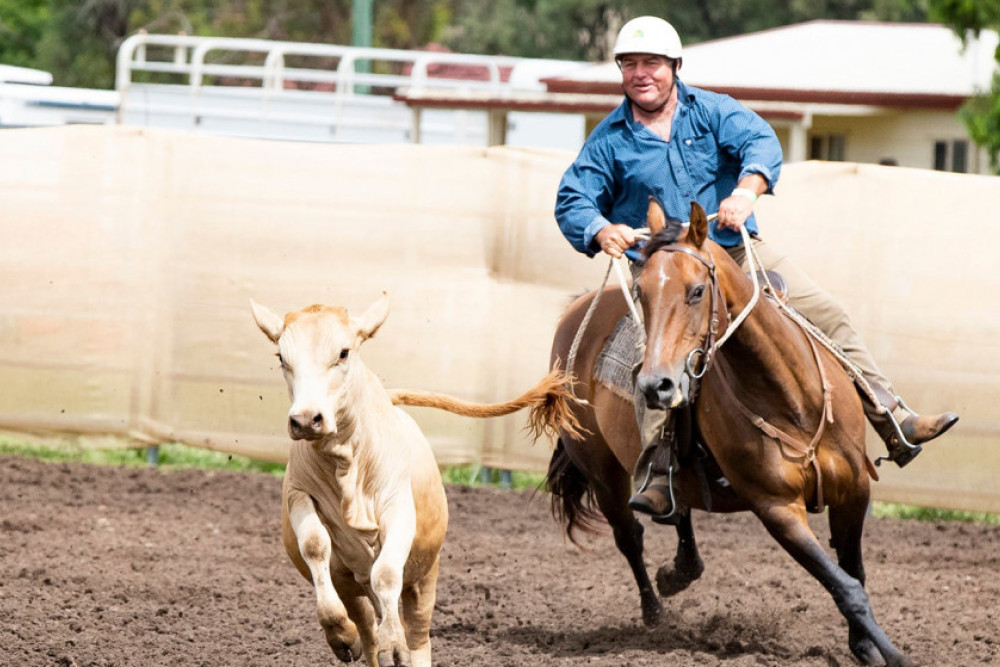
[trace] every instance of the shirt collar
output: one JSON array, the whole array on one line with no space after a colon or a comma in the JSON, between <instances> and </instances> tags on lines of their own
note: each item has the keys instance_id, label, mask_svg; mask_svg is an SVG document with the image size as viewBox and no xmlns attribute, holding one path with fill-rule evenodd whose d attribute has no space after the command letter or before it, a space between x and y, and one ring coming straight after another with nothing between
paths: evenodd
<instances>
[{"instance_id":1,"label":"shirt collar","mask_svg":"<svg viewBox=\"0 0 1000 667\"><path fill-rule=\"evenodd\" d=\"M609 114L609 123L614 124L630 124L634 119L628 98L626 97L619 106ZM677 80L678 102L678 111L679 111L690 105L695 101L696 97L694 90L689 88L678 78Z\"/></svg>"}]
</instances>

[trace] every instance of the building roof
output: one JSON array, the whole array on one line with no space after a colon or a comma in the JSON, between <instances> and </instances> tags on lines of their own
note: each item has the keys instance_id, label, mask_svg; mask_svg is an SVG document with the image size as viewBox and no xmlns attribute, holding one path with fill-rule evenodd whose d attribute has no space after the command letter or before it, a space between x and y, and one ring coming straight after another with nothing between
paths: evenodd
<instances>
[{"instance_id":1,"label":"building roof","mask_svg":"<svg viewBox=\"0 0 1000 667\"><path fill-rule=\"evenodd\" d=\"M0 64L0 83L12 83L42 85L50 85L53 79L52 75L48 72L40 70L16 66Z\"/></svg>"},{"instance_id":2,"label":"building roof","mask_svg":"<svg viewBox=\"0 0 1000 667\"><path fill-rule=\"evenodd\" d=\"M971 37L966 48L952 30L944 25L819 20L686 46L681 76L685 82L743 99L938 108L956 107L969 96L988 89L996 66L994 55L999 39L995 31L983 31L978 39ZM621 94L620 74L615 63L610 62L580 68L570 73L544 80L550 92Z\"/></svg>"}]
</instances>

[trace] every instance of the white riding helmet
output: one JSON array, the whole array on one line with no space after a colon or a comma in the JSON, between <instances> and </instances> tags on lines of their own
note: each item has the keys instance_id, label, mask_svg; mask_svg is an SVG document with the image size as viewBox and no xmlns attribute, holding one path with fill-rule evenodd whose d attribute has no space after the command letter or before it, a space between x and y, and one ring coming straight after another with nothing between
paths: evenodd
<instances>
[{"instance_id":1,"label":"white riding helmet","mask_svg":"<svg viewBox=\"0 0 1000 667\"><path fill-rule=\"evenodd\" d=\"M615 42L613 52L616 60L624 54L639 53L647 53L664 56L674 60L680 60L682 56L682 45L679 35L672 25L663 19L652 16L642 16L628 21L621 29Z\"/></svg>"}]
</instances>

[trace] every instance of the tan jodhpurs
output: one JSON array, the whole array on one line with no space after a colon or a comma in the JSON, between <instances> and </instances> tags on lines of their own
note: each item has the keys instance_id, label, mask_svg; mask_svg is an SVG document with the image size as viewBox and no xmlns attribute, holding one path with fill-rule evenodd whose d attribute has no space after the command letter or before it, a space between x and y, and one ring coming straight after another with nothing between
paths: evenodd
<instances>
[{"instance_id":1,"label":"tan jodhpurs","mask_svg":"<svg viewBox=\"0 0 1000 667\"><path fill-rule=\"evenodd\" d=\"M822 289L788 257L761 239L757 238L752 241L763 270L775 271L782 276L787 286L788 303L839 345L849 359L858 367L869 382L877 384L891 395L895 393L889 380L878 367L860 335L854 328L842 305L828 293ZM728 254L747 272L746 252L743 244L726 249Z\"/></svg>"}]
</instances>

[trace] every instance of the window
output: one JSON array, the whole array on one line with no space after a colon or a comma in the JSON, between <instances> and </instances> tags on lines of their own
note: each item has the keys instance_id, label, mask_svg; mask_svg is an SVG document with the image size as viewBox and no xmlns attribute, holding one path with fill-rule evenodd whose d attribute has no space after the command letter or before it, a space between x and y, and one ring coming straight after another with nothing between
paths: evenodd
<instances>
[{"instance_id":1,"label":"window","mask_svg":"<svg viewBox=\"0 0 1000 667\"><path fill-rule=\"evenodd\" d=\"M965 174L968 170L968 140L962 139L944 140L936 141L934 145L934 170L947 171Z\"/></svg>"},{"instance_id":2,"label":"window","mask_svg":"<svg viewBox=\"0 0 1000 667\"><path fill-rule=\"evenodd\" d=\"M846 152L845 145L845 136L842 134L829 134L825 135L813 135L810 140L810 144L809 159L825 160L830 161L844 161Z\"/></svg>"}]
</instances>

